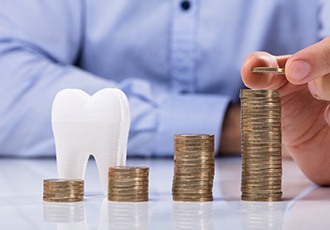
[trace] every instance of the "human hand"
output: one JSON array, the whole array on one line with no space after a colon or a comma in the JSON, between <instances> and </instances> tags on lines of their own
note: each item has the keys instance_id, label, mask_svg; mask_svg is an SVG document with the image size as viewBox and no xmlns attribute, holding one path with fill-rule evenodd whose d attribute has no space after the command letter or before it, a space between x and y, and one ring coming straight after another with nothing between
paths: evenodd
<instances>
[{"instance_id":1,"label":"human hand","mask_svg":"<svg viewBox=\"0 0 330 230\"><path fill-rule=\"evenodd\" d=\"M255 52L250 54L244 61L241 71L242 79L246 86L255 89L278 89L281 95L282 113L282 141L284 146L306 175L313 181L319 184L330 185L330 127L327 122L329 121L329 111L330 89L330 39L328 38L322 41L302 50L291 56L273 56L267 53L261 52ZM251 68L258 66L279 67L285 67L286 71L286 76L273 74L263 74L251 73ZM304 66L304 62L309 64Z\"/></svg>"}]
</instances>

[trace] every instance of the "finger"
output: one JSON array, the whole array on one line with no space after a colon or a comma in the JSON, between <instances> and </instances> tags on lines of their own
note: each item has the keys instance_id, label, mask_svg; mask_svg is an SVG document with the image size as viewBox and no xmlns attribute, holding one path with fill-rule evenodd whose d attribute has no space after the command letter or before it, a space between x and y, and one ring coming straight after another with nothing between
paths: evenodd
<instances>
[{"instance_id":1,"label":"finger","mask_svg":"<svg viewBox=\"0 0 330 230\"><path fill-rule=\"evenodd\" d=\"M277 89L284 85L287 81L284 76L273 74L268 74L252 73L250 68L257 67L279 67L279 64L284 64L289 56L284 56L276 57L265 52L252 52L244 61L241 69L241 73L242 79L245 85L250 88L257 89Z\"/></svg>"},{"instance_id":2,"label":"finger","mask_svg":"<svg viewBox=\"0 0 330 230\"><path fill-rule=\"evenodd\" d=\"M282 55L280 56L274 56L276 59L279 67L284 67L287 61L292 55Z\"/></svg>"},{"instance_id":3,"label":"finger","mask_svg":"<svg viewBox=\"0 0 330 230\"><path fill-rule=\"evenodd\" d=\"M308 82L308 87L311 94L316 98L321 100L325 100L330 101L330 74L327 75L316 79L312 81Z\"/></svg>"},{"instance_id":4,"label":"finger","mask_svg":"<svg viewBox=\"0 0 330 230\"><path fill-rule=\"evenodd\" d=\"M318 78L330 74L330 37L325 39L296 53L289 58L285 66L287 79L293 84L304 84L308 82Z\"/></svg>"}]
</instances>

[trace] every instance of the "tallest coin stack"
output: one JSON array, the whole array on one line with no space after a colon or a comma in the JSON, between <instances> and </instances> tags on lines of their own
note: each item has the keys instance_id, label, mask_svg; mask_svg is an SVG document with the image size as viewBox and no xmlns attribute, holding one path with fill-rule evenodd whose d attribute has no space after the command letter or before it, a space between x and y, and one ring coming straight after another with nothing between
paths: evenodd
<instances>
[{"instance_id":1,"label":"tallest coin stack","mask_svg":"<svg viewBox=\"0 0 330 230\"><path fill-rule=\"evenodd\" d=\"M240 91L241 105L241 120L242 142L241 150L242 152L242 175L241 188L242 194L241 199L248 201L277 201L281 200L282 194L281 187L282 169L281 146L281 109L280 96L278 90L254 90L244 89Z\"/></svg>"}]
</instances>

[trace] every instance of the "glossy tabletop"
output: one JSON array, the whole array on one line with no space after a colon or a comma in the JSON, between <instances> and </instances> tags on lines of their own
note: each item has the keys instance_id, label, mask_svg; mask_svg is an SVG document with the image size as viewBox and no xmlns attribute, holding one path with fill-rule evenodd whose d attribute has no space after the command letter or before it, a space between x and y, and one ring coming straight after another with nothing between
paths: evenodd
<instances>
[{"instance_id":1,"label":"glossy tabletop","mask_svg":"<svg viewBox=\"0 0 330 230\"><path fill-rule=\"evenodd\" d=\"M173 159L128 159L127 165L134 166L146 166L150 168L149 187L149 202L131 203L109 202L101 192L98 174L95 162L90 160L87 167L85 181L85 198L83 202L71 203L47 203L42 201L43 187L43 179L56 178L57 176L55 159L14 159L0 158L0 229L158 229L279 229L330 229L330 188L319 187L310 182L302 173L292 160L283 160L283 178L282 182L283 202L249 202L240 200L241 158L222 158L216 159L215 177L213 190L214 202L176 202L172 201L171 189L174 167Z\"/></svg>"}]
</instances>

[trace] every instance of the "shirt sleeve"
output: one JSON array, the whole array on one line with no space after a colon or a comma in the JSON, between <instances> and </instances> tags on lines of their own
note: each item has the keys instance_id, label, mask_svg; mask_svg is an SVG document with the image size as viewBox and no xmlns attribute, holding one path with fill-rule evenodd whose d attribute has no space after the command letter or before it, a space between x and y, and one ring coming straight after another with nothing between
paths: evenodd
<instances>
[{"instance_id":1,"label":"shirt sleeve","mask_svg":"<svg viewBox=\"0 0 330 230\"><path fill-rule=\"evenodd\" d=\"M31 156L54 155L55 151L53 136L51 126L51 110L52 102L57 92L65 88L80 88L91 94L105 87L114 87L115 83L86 72L77 68L72 65L79 54L79 50L82 40L82 8L81 1L48 1L41 3L37 1L12 1L0 0L0 82L0 154L14 156Z\"/></svg>"},{"instance_id":2,"label":"shirt sleeve","mask_svg":"<svg viewBox=\"0 0 330 230\"><path fill-rule=\"evenodd\" d=\"M229 99L225 96L199 95L179 95L170 93L169 89L153 85L148 81L140 79L128 79L121 82L115 82L108 78L104 78L75 67L83 41L84 11L83 1L69 0L43 1L42 4L37 0L26 1L22 0L18 1L0 0L0 64L0 154L4 155L29 157L34 156L53 156L55 152L54 140L51 125L51 108L54 97L63 88L79 88L90 94L107 87L116 87L121 89L128 95L131 111L131 125L128 146L128 155L168 155L173 154L173 138L175 133L207 133L220 134L221 124Z\"/></svg>"},{"instance_id":3,"label":"shirt sleeve","mask_svg":"<svg viewBox=\"0 0 330 230\"><path fill-rule=\"evenodd\" d=\"M222 123L229 101L228 97L216 95L196 95L192 94L190 95L170 95L160 110L158 129L156 133L155 152L159 155L166 155L168 152L173 153L174 145L174 135L183 133L184 134L215 134L215 146L218 147L221 136L221 131Z\"/></svg>"}]
</instances>

